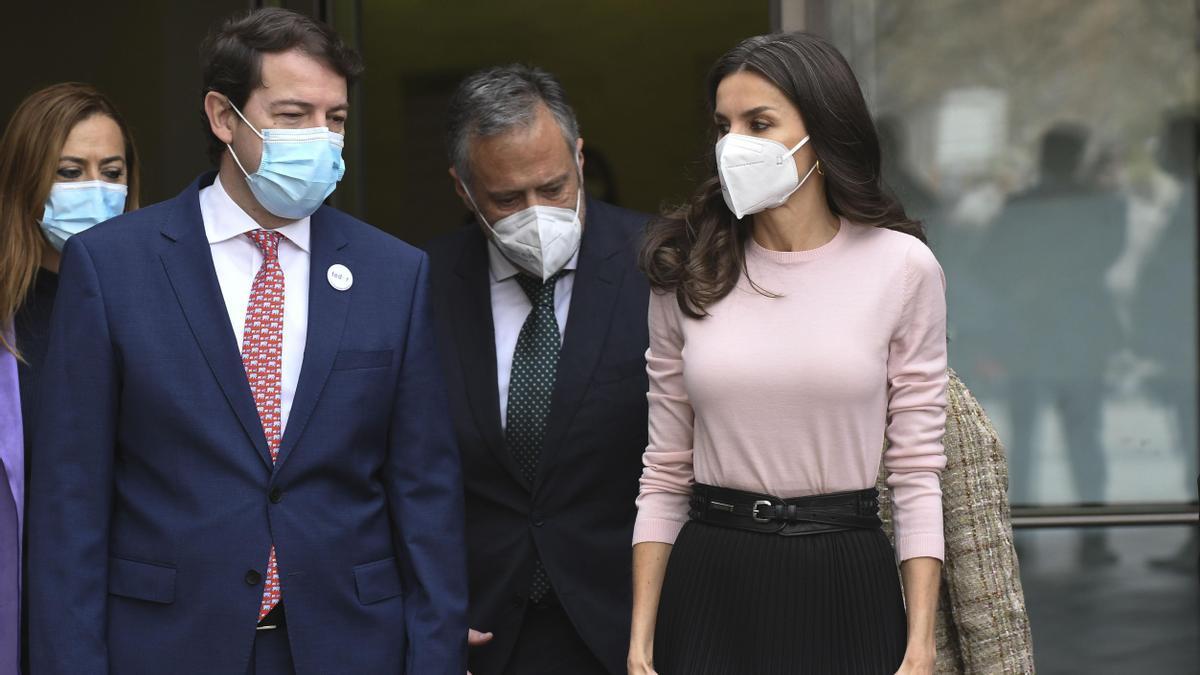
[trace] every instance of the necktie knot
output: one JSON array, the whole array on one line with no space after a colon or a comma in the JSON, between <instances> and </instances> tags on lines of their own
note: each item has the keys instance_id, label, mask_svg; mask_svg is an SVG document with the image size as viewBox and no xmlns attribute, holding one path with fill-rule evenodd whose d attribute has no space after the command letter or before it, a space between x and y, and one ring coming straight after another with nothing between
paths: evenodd
<instances>
[{"instance_id":1,"label":"necktie knot","mask_svg":"<svg viewBox=\"0 0 1200 675\"><path fill-rule=\"evenodd\" d=\"M272 260L277 259L279 243L283 236L282 234L274 231L262 229L257 229L246 233L246 236L250 238L256 245L262 253L265 260Z\"/></svg>"},{"instance_id":2,"label":"necktie knot","mask_svg":"<svg viewBox=\"0 0 1200 675\"><path fill-rule=\"evenodd\" d=\"M522 273L518 274L515 278L530 301L535 306L553 306L555 286L557 281L564 276L569 270L564 269L559 271L543 282L538 278Z\"/></svg>"}]
</instances>

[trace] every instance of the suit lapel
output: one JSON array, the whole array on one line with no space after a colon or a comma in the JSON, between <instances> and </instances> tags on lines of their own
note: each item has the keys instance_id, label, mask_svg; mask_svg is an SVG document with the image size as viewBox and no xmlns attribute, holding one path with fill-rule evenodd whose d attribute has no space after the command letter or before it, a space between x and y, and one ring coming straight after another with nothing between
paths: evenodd
<instances>
[{"instance_id":1,"label":"suit lapel","mask_svg":"<svg viewBox=\"0 0 1200 675\"><path fill-rule=\"evenodd\" d=\"M328 378L340 344L350 303L355 292L354 286L340 292L327 282L327 271L333 264L341 264L354 271L352 259L345 250L348 242L331 208L323 207L311 216L311 247L308 320L306 342L301 371L275 468L279 468L289 456L302 435Z\"/></svg>"},{"instance_id":2,"label":"suit lapel","mask_svg":"<svg viewBox=\"0 0 1200 675\"><path fill-rule=\"evenodd\" d=\"M272 466L266 441L215 271L200 211L198 193L200 188L212 182L213 174L201 178L176 199L162 231L170 243L160 254L165 270L191 330L214 376L250 440L267 466Z\"/></svg>"},{"instance_id":3,"label":"suit lapel","mask_svg":"<svg viewBox=\"0 0 1200 675\"><path fill-rule=\"evenodd\" d=\"M453 309L453 328L456 349L472 414L489 450L519 483L529 487L511 454L506 447L500 419L495 340L486 239L477 228L465 235L453 279L454 287L449 299Z\"/></svg>"},{"instance_id":4,"label":"suit lapel","mask_svg":"<svg viewBox=\"0 0 1200 675\"><path fill-rule=\"evenodd\" d=\"M564 441L571 422L586 392L607 335L625 268L617 255L628 243L623 238L619 229L607 227L603 220L601 207L589 198L586 225L581 245L566 328L560 353L555 383L537 480L542 480L551 461Z\"/></svg>"}]
</instances>

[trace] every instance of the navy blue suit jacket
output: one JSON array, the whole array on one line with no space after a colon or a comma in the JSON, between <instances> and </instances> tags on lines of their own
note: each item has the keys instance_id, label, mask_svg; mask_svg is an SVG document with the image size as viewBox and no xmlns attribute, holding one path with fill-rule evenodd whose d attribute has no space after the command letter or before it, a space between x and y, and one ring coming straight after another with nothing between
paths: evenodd
<instances>
[{"instance_id":1,"label":"navy blue suit jacket","mask_svg":"<svg viewBox=\"0 0 1200 675\"><path fill-rule=\"evenodd\" d=\"M303 366L277 462L271 460L216 276L199 209L198 190L214 180L209 173L173 199L118 218L70 239L64 253L60 286L42 378L29 517L32 672L37 673L244 673L251 653L269 546L276 545L291 646L298 674L369 673L454 674L465 673L466 596L461 471L437 358L428 295L428 266L425 254L345 214L324 206L312 216L309 322ZM338 292L326 281L326 270L339 262L355 275L352 288Z\"/></svg>"},{"instance_id":2,"label":"navy blue suit jacket","mask_svg":"<svg viewBox=\"0 0 1200 675\"><path fill-rule=\"evenodd\" d=\"M463 463L467 510L467 534L471 626L496 635L487 645L471 650L470 665L474 675L496 675L504 671L521 630L535 562L540 556L561 604L587 647L614 674L625 673L631 614L631 550L636 498L647 436L647 379L644 355L648 346L647 312L650 289L636 265L636 252L649 216L589 198L568 318L562 344L539 468L533 485L526 481L505 444L499 409L495 340L490 294L487 240L474 222L430 243L433 295L443 360Z\"/></svg>"}]
</instances>

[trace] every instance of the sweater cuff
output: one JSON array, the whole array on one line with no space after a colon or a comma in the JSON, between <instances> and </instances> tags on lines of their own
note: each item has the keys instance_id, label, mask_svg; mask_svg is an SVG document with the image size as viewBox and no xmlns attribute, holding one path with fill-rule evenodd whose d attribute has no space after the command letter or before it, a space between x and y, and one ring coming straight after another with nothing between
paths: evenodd
<instances>
[{"instance_id":1,"label":"sweater cuff","mask_svg":"<svg viewBox=\"0 0 1200 675\"><path fill-rule=\"evenodd\" d=\"M672 519L655 517L639 517L635 521L633 536L633 544L648 542L658 542L673 545L678 535L686 521L680 521Z\"/></svg>"},{"instance_id":2,"label":"sweater cuff","mask_svg":"<svg viewBox=\"0 0 1200 675\"><path fill-rule=\"evenodd\" d=\"M944 534L932 532L928 533L909 533L896 538L896 549L897 557L900 562L919 557L930 557L944 562Z\"/></svg>"}]
</instances>

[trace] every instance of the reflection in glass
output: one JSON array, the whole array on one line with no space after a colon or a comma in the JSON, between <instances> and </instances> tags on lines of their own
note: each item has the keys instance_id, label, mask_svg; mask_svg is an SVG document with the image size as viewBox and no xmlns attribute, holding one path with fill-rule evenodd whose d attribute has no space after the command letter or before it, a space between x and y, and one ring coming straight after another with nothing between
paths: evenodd
<instances>
[{"instance_id":1,"label":"reflection in glass","mask_svg":"<svg viewBox=\"0 0 1200 675\"><path fill-rule=\"evenodd\" d=\"M926 222L932 245L947 274L951 363L988 408L1010 452L1012 501L1029 505L1196 501L1196 112L1198 11L1193 0L1136 3L1113 0L907 1L851 0L824 3L824 31L851 59L879 123L885 179L910 212ZM1112 560L1099 535L1091 545L1096 560Z\"/></svg>"},{"instance_id":2,"label":"reflection in glass","mask_svg":"<svg viewBox=\"0 0 1200 675\"><path fill-rule=\"evenodd\" d=\"M1106 528L1104 533L1119 561L1115 564L1091 564L1079 561L1086 532L1072 528L1017 532L1016 541L1021 553L1021 575L1034 638L1034 656L1039 674L1109 673L1194 673L1200 660L1200 613L1200 587L1196 579L1196 560L1193 555L1190 568L1165 568L1157 561L1173 555L1194 532L1194 525L1127 528Z\"/></svg>"}]
</instances>

